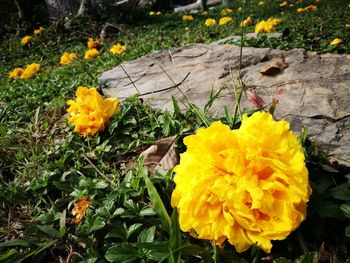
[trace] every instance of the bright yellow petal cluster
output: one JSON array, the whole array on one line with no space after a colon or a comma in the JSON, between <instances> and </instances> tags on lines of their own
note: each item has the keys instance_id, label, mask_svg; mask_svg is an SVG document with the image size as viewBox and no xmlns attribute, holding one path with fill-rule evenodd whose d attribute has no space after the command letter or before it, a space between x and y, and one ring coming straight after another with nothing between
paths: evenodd
<instances>
[{"instance_id":1,"label":"bright yellow petal cluster","mask_svg":"<svg viewBox=\"0 0 350 263\"><path fill-rule=\"evenodd\" d=\"M341 45L343 42L343 40L339 38L336 38L330 42L330 45L335 46Z\"/></svg>"},{"instance_id":2,"label":"bright yellow petal cluster","mask_svg":"<svg viewBox=\"0 0 350 263\"><path fill-rule=\"evenodd\" d=\"M125 50L125 48L126 50L125 45L123 45L119 43L115 45L114 45L110 48L110 52L114 55L122 55L120 54L124 53Z\"/></svg>"},{"instance_id":3,"label":"bright yellow petal cluster","mask_svg":"<svg viewBox=\"0 0 350 263\"><path fill-rule=\"evenodd\" d=\"M68 114L69 112L68 122L75 125L74 131L81 133L85 137L95 134L100 131L103 131L108 123L111 116L119 111L119 103L118 99L114 98L110 98L104 99L98 92L96 88L78 87L75 100L70 100L66 103L70 106L67 110Z\"/></svg>"},{"instance_id":4,"label":"bright yellow petal cluster","mask_svg":"<svg viewBox=\"0 0 350 263\"><path fill-rule=\"evenodd\" d=\"M274 18L270 18L266 21L264 20L255 25L255 33L266 33L275 32L275 26L279 24L281 21L280 19Z\"/></svg>"},{"instance_id":5,"label":"bright yellow petal cluster","mask_svg":"<svg viewBox=\"0 0 350 263\"><path fill-rule=\"evenodd\" d=\"M37 74L37 73L40 69L41 65L36 63L30 63L32 64L28 64L24 70L20 77L22 79L27 79L31 78L35 75Z\"/></svg>"},{"instance_id":6,"label":"bright yellow petal cluster","mask_svg":"<svg viewBox=\"0 0 350 263\"><path fill-rule=\"evenodd\" d=\"M40 28L34 30L34 34L37 35L41 35L43 33L44 29L44 27L40 26L42 27L38 27Z\"/></svg>"},{"instance_id":7,"label":"bright yellow petal cluster","mask_svg":"<svg viewBox=\"0 0 350 263\"><path fill-rule=\"evenodd\" d=\"M279 4L280 6L281 7L285 7L289 5L287 1L285 1Z\"/></svg>"},{"instance_id":8,"label":"bright yellow petal cluster","mask_svg":"<svg viewBox=\"0 0 350 263\"><path fill-rule=\"evenodd\" d=\"M294 230L299 226L306 216L306 207L311 191L308 180L308 172L305 165L303 150L296 135L289 128L289 124L285 121L275 121L269 113L257 112L250 117L244 116L241 127L237 130L233 130L220 122L214 122L210 127L199 129L196 134L185 137L184 142L187 147L186 153L181 154L180 164L174 167L176 188L172 194L172 206L177 208L179 215L179 223L182 231L194 233L200 239L214 240L216 244L222 245L226 240L234 246L239 253L248 249L251 245L256 244L268 254L272 247L271 240L283 240Z\"/></svg>"},{"instance_id":9,"label":"bright yellow petal cluster","mask_svg":"<svg viewBox=\"0 0 350 263\"><path fill-rule=\"evenodd\" d=\"M8 78L10 79L19 77L23 74L24 70L23 68L15 68L15 69L8 73Z\"/></svg>"},{"instance_id":10,"label":"bright yellow petal cluster","mask_svg":"<svg viewBox=\"0 0 350 263\"><path fill-rule=\"evenodd\" d=\"M264 5L266 3L263 1L259 1L258 4L260 6Z\"/></svg>"},{"instance_id":11,"label":"bright yellow petal cluster","mask_svg":"<svg viewBox=\"0 0 350 263\"><path fill-rule=\"evenodd\" d=\"M226 17L228 16L220 18L219 23L220 26L224 25L231 22L233 19L230 17Z\"/></svg>"},{"instance_id":12,"label":"bright yellow petal cluster","mask_svg":"<svg viewBox=\"0 0 350 263\"><path fill-rule=\"evenodd\" d=\"M30 36L25 36L21 39L21 43L23 46L26 45L31 41L32 37Z\"/></svg>"},{"instance_id":13,"label":"bright yellow petal cluster","mask_svg":"<svg viewBox=\"0 0 350 263\"><path fill-rule=\"evenodd\" d=\"M221 16L226 16L231 13L233 12L233 10L229 8L224 8L226 9L221 10Z\"/></svg>"},{"instance_id":14,"label":"bright yellow petal cluster","mask_svg":"<svg viewBox=\"0 0 350 263\"><path fill-rule=\"evenodd\" d=\"M204 24L205 24L206 27L210 27L216 25L216 20L212 18L207 18L209 19L206 19Z\"/></svg>"},{"instance_id":15,"label":"bright yellow petal cluster","mask_svg":"<svg viewBox=\"0 0 350 263\"><path fill-rule=\"evenodd\" d=\"M84 59L86 59L86 60L99 56L99 51L97 49L93 48L92 49L88 49L86 52L85 50Z\"/></svg>"},{"instance_id":16,"label":"bright yellow petal cluster","mask_svg":"<svg viewBox=\"0 0 350 263\"><path fill-rule=\"evenodd\" d=\"M61 56L59 64L62 65L67 65L72 64L77 57L77 54L75 53L63 52L65 53Z\"/></svg>"},{"instance_id":17,"label":"bright yellow petal cluster","mask_svg":"<svg viewBox=\"0 0 350 263\"><path fill-rule=\"evenodd\" d=\"M99 40L98 39L88 38L87 45L88 48L91 49L95 48L99 48L100 46L101 45Z\"/></svg>"},{"instance_id":18,"label":"bright yellow petal cluster","mask_svg":"<svg viewBox=\"0 0 350 263\"><path fill-rule=\"evenodd\" d=\"M154 16L155 14L155 12L154 11L150 11L149 14L150 16Z\"/></svg>"},{"instance_id":19,"label":"bright yellow petal cluster","mask_svg":"<svg viewBox=\"0 0 350 263\"><path fill-rule=\"evenodd\" d=\"M192 15L183 15L182 18L183 21L192 21L194 19Z\"/></svg>"}]
</instances>

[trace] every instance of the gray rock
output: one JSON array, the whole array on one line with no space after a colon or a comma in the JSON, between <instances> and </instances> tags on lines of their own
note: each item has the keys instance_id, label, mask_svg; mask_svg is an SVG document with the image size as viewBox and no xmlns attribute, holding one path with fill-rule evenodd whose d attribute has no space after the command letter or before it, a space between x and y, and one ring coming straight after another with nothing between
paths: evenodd
<instances>
[{"instance_id":1,"label":"gray rock","mask_svg":"<svg viewBox=\"0 0 350 263\"><path fill-rule=\"evenodd\" d=\"M262 97L269 104L273 97L280 100L275 112L276 119L283 118L291 122L291 127L297 133L306 125L309 129L309 137L319 151L332 163L337 163L343 166L350 167L350 55L339 55L329 54L321 55L299 49L284 51L265 48L256 48L244 47L243 52L241 77L247 89ZM203 108L209 98L211 91L222 90L221 97L215 101L211 109L212 114L222 114L225 106L232 110L234 106L234 93L232 85L231 69L234 82L237 78L239 63L239 47L232 45L210 45L198 44L180 48L174 48L146 56L136 60L127 62L109 71L103 73L99 82L104 86L103 91L108 96L123 99L136 93L136 86L142 97L146 99L155 107L161 109L172 109L171 95L176 98L184 109L188 102L182 92L193 102ZM287 66L280 74L272 76L261 75L260 70L274 59L283 57ZM243 108L252 107L244 95L241 104Z\"/></svg>"}]
</instances>

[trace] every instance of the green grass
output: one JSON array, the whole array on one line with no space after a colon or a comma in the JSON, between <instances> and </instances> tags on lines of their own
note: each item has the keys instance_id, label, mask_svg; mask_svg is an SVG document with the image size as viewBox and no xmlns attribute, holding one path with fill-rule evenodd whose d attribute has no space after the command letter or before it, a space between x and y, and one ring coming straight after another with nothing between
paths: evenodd
<instances>
[{"instance_id":1,"label":"green grass","mask_svg":"<svg viewBox=\"0 0 350 263\"><path fill-rule=\"evenodd\" d=\"M209 17L219 19L221 8L210 10L208 15L194 14L194 21L186 22L181 20L182 14L167 13L160 16L149 16L147 11L139 10L133 16L126 13L111 23L122 23L122 31L104 40L100 56L90 61L83 60L87 37L97 37L104 21L111 19L106 17L98 21L75 21L70 31L48 25L43 35L34 38L29 47L21 47L20 42L21 37L33 31L27 24L19 35L9 33L1 40L0 51L0 186L0 262L20 262L24 260L35 262L58 262L60 257L73 259L77 262L103 262L107 260L118 262L178 262L180 256L184 262L214 262L213 255L217 258L216 262L258 262L267 255L255 248L238 255L232 246L226 244L224 249L214 248L210 242L195 239L184 233L180 233L176 217L170 205L170 198L174 185L172 171L159 172L151 176L141 160L137 159L140 153L158 139L172 135L179 135L178 151L185 151L181 139L216 119L193 107L184 113L179 112L174 101L174 112L159 112L142 103L137 97L132 97L122 103L121 112L113 117L107 129L103 132L87 139L73 132L65 117L67 100L72 98L78 86L97 86L100 73L121 63L161 49L197 43L209 43L234 34L241 34L239 24L242 18L252 16L253 24L270 17L278 17L283 20L276 28L277 32L284 32L281 38L269 39L262 35L255 39L246 41L245 45L286 49L303 48L313 51L348 54L350 50L350 28L345 26L350 20L350 9L347 1L329 1L323 0L316 11L296 14L296 7L309 5L314 1L306 1L292 8L281 8L276 1L265 1L265 6L259 6L256 1L248 1L244 12L235 11L241 4L239 0L231 6L233 22L224 26L204 27L204 20ZM317 252L324 243L324 251L318 254L327 258L333 253L340 263L350 259L349 227L350 209L350 185L345 171L334 173L325 171L306 146L309 156L308 165L313 193L308 209L308 218L297 232L291 234L286 240L276 242L269 261L280 262L291 262L278 256L293 259L301 257L298 262L316 262ZM33 62L40 63L43 69L33 78L28 80L7 80L7 73L13 69ZM80 225L69 224L73 204L83 196L90 196L93 202ZM78 53L79 58L74 64L62 67L57 64L64 51ZM127 51L119 57L111 55L108 50L111 45L118 42L126 43ZM239 127L239 121L228 114L220 119L232 127ZM331 47L328 42L339 36L344 40L343 46ZM249 26L244 31L253 32L255 26Z\"/></svg>"}]
</instances>

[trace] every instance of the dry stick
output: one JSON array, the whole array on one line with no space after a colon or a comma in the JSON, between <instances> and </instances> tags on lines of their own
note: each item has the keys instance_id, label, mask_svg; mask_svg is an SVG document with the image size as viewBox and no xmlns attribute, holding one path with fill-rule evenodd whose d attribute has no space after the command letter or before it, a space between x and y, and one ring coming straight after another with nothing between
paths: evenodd
<instances>
[{"instance_id":1,"label":"dry stick","mask_svg":"<svg viewBox=\"0 0 350 263\"><path fill-rule=\"evenodd\" d=\"M134 87L136 91L137 91L139 95L141 94L137 87L136 86L134 82L131 78L130 76L122 65L122 63L120 63L120 66L124 72L127 76L131 83Z\"/></svg>"},{"instance_id":2,"label":"dry stick","mask_svg":"<svg viewBox=\"0 0 350 263\"><path fill-rule=\"evenodd\" d=\"M113 183L110 179L101 172L92 162L86 155L83 155L84 159L90 164L95 171L107 181L111 183Z\"/></svg>"}]
</instances>

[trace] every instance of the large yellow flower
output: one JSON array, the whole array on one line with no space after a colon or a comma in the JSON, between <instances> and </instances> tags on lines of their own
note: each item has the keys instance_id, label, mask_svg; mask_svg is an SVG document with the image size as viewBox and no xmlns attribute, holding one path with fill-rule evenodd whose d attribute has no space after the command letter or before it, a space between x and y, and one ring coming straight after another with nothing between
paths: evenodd
<instances>
[{"instance_id":1,"label":"large yellow flower","mask_svg":"<svg viewBox=\"0 0 350 263\"><path fill-rule=\"evenodd\" d=\"M87 49L89 50L85 51L84 58L85 60L89 60L89 59L99 56L99 51L95 48L91 48L93 49Z\"/></svg>"},{"instance_id":2,"label":"large yellow flower","mask_svg":"<svg viewBox=\"0 0 350 263\"><path fill-rule=\"evenodd\" d=\"M123 45L119 43L115 45L114 45L110 48L110 52L114 55L122 55L120 54L124 53L125 50L125 48L126 50L125 45Z\"/></svg>"},{"instance_id":3,"label":"large yellow flower","mask_svg":"<svg viewBox=\"0 0 350 263\"><path fill-rule=\"evenodd\" d=\"M219 23L220 26L224 25L231 22L233 19L230 17L227 16L220 18Z\"/></svg>"},{"instance_id":4,"label":"large yellow flower","mask_svg":"<svg viewBox=\"0 0 350 263\"><path fill-rule=\"evenodd\" d=\"M289 124L285 121L274 121L270 113L258 112L249 117L244 116L241 127L237 130L232 130L220 122L215 122L208 128L199 129L196 134L185 137L184 142L187 147L186 153L181 154L180 163L174 170L176 174L174 179L176 187L172 195L172 206L177 208L179 215L179 223L182 231L194 233L201 239L214 240L216 244L221 245L227 240L241 253L255 243L268 254L272 247L271 240L283 240L294 230L299 226L306 216L306 207L311 191L308 181L308 172L305 165L303 150L296 135L289 128Z\"/></svg>"},{"instance_id":5,"label":"large yellow flower","mask_svg":"<svg viewBox=\"0 0 350 263\"><path fill-rule=\"evenodd\" d=\"M67 110L68 114L69 112L68 122L75 125L74 131L81 133L85 137L89 135L93 135L99 131L103 131L108 123L111 116L119 111L119 101L115 98L111 98L103 99L96 89L97 88L78 87L76 94L77 98L74 100L70 100L66 103L70 106Z\"/></svg>"},{"instance_id":6,"label":"large yellow flower","mask_svg":"<svg viewBox=\"0 0 350 263\"><path fill-rule=\"evenodd\" d=\"M64 52L65 53L61 56L59 64L62 65L67 65L72 64L77 57L77 54L76 53L72 53Z\"/></svg>"},{"instance_id":7,"label":"large yellow flower","mask_svg":"<svg viewBox=\"0 0 350 263\"><path fill-rule=\"evenodd\" d=\"M40 69L41 65L36 63L30 63L32 64L28 64L21 75L20 76L21 79L27 79L31 78L35 75L37 74L37 73Z\"/></svg>"},{"instance_id":8,"label":"large yellow flower","mask_svg":"<svg viewBox=\"0 0 350 263\"><path fill-rule=\"evenodd\" d=\"M255 33L266 33L275 32L275 26L279 24L281 21L280 19L274 18L269 18L267 21L263 20L257 24L256 23L255 29Z\"/></svg>"}]
</instances>

